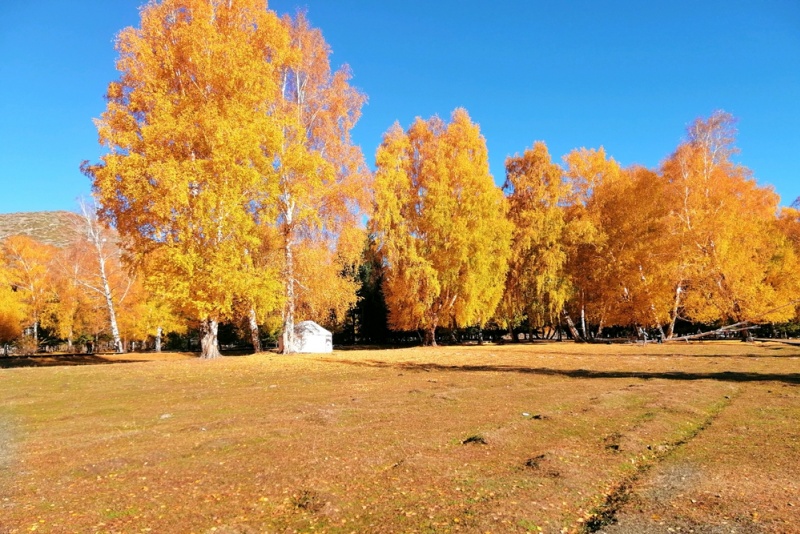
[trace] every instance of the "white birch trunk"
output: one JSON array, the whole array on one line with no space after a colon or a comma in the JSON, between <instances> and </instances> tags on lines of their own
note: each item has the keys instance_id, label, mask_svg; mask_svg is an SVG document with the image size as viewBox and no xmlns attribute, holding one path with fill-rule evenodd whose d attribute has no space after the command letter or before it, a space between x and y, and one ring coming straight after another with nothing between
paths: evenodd
<instances>
[{"instance_id":1,"label":"white birch trunk","mask_svg":"<svg viewBox=\"0 0 800 534\"><path fill-rule=\"evenodd\" d=\"M161 352L162 348L162 341L163 329L160 325L157 329L155 339L155 352Z\"/></svg>"},{"instance_id":2,"label":"white birch trunk","mask_svg":"<svg viewBox=\"0 0 800 534\"><path fill-rule=\"evenodd\" d=\"M116 352L120 353L124 353L124 347L121 341L111 289L108 280L105 264L105 259L102 254L99 246L97 246L100 269L101 280L108 313L111 331L114 342Z\"/></svg>"},{"instance_id":3,"label":"white birch trunk","mask_svg":"<svg viewBox=\"0 0 800 534\"><path fill-rule=\"evenodd\" d=\"M251 308L248 314L248 322L250 330L251 337L251 341L253 345L254 351L256 353L262 352L262 347L260 341L260 336L255 309Z\"/></svg>"},{"instance_id":4,"label":"white birch trunk","mask_svg":"<svg viewBox=\"0 0 800 534\"><path fill-rule=\"evenodd\" d=\"M285 271L286 281L286 295L287 299L284 314L284 320L281 352L284 354L296 353L296 344L294 328L296 305L293 238L293 220L294 204L287 193L285 201L286 205L284 236Z\"/></svg>"},{"instance_id":5,"label":"white birch trunk","mask_svg":"<svg viewBox=\"0 0 800 534\"><path fill-rule=\"evenodd\" d=\"M201 334L201 359L213 359L221 356L219 349L217 336L218 332L218 321L214 319L208 318L201 322L201 326L200 330Z\"/></svg>"},{"instance_id":6,"label":"white birch trunk","mask_svg":"<svg viewBox=\"0 0 800 534\"><path fill-rule=\"evenodd\" d=\"M94 210L84 202L80 202L80 205L84 222L84 230L88 239L92 244L96 252L98 261L98 273L100 280L100 288L93 288L100 291L104 297L109 318L109 324L116 352L120 353L124 352L124 347L121 340L116 315L112 291L109 281L106 263L108 257L105 250L106 239L103 235L103 232Z\"/></svg>"},{"instance_id":7,"label":"white birch trunk","mask_svg":"<svg viewBox=\"0 0 800 534\"><path fill-rule=\"evenodd\" d=\"M670 323L666 335L666 339L672 339L674 335L674 330L680 306L680 299L682 291L681 282L676 286L674 305L671 314Z\"/></svg>"}]
</instances>

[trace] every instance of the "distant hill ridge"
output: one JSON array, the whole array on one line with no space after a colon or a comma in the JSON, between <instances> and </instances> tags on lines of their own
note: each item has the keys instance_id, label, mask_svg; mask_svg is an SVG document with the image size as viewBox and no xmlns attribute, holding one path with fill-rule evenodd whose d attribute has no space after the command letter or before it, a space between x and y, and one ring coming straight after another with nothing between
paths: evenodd
<instances>
[{"instance_id":1,"label":"distant hill ridge","mask_svg":"<svg viewBox=\"0 0 800 534\"><path fill-rule=\"evenodd\" d=\"M46 211L44 212L27 212L4 214L0 214L0 240L13 235L26 235L40 242L60 247L64 247L76 241L78 236L77 224L80 220L80 216L76 213L65 211Z\"/></svg>"}]
</instances>

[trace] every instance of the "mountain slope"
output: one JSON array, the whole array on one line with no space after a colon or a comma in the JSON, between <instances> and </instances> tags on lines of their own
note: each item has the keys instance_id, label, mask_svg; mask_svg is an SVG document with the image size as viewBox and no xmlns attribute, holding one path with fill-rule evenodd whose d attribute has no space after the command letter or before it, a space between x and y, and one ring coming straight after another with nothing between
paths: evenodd
<instances>
[{"instance_id":1,"label":"mountain slope","mask_svg":"<svg viewBox=\"0 0 800 534\"><path fill-rule=\"evenodd\" d=\"M0 240L13 235L26 235L41 242L59 247L63 247L73 242L78 238L79 232L77 228L80 222L80 216L75 213L64 211L53 211L49 212L28 212L5 214L0 214Z\"/></svg>"}]
</instances>

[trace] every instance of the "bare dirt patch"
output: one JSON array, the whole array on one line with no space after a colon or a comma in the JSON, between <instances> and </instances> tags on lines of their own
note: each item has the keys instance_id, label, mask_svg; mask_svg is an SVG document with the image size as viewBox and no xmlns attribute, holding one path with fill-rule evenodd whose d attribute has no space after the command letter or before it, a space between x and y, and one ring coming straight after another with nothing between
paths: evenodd
<instances>
[{"instance_id":1,"label":"bare dirt patch","mask_svg":"<svg viewBox=\"0 0 800 534\"><path fill-rule=\"evenodd\" d=\"M800 479L797 422L800 349L787 345L728 343L632 346L552 344L336 352L332 354L285 357L272 354L204 361L176 356L174 360L93 366L6 369L0 371L0 420L14 428L14 447L2 485L3 513L0 532L127 532L148 529L159 532L460 532L666 532L668 528L699 532L791 532ZM608 512L605 524L593 523L602 512ZM610 508L609 496L621 499Z\"/></svg>"}]
</instances>

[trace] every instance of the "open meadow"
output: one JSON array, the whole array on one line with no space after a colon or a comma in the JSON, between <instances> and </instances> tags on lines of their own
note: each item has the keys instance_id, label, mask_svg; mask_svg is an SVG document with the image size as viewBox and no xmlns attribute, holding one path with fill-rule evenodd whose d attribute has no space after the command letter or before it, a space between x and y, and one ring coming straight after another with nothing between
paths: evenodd
<instances>
[{"instance_id":1,"label":"open meadow","mask_svg":"<svg viewBox=\"0 0 800 534\"><path fill-rule=\"evenodd\" d=\"M330 354L285 356L269 353L202 361L190 354L98 356L93 363L124 360L110 365L12 367L10 358L0 370L0 532L185 532L208 533L302 532L603 532L800 533L800 347L775 343L712 342L656 345L579 345L566 343L339 351Z\"/></svg>"}]
</instances>

